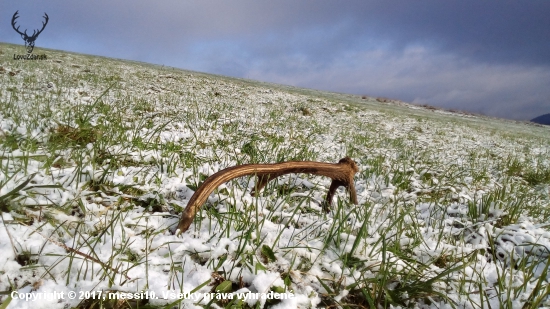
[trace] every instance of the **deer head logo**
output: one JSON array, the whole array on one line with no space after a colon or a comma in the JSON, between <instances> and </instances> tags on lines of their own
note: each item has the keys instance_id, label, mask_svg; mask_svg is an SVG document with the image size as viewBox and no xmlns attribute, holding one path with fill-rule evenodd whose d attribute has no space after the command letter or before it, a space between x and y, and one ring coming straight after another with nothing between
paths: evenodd
<instances>
[{"instance_id":1,"label":"deer head logo","mask_svg":"<svg viewBox=\"0 0 550 309\"><path fill-rule=\"evenodd\" d=\"M33 49L34 49L35 41L40 33L43 31L47 24L49 19L48 15L45 12L45 16L42 16L45 18L45 22L43 22L42 29L38 30L33 30L33 34L29 36L26 29L24 32L19 31L19 25L16 29L16 19L19 18L18 14L18 10L13 15L11 23L14 30L21 35L21 36L25 42L25 46L28 54L32 53Z\"/></svg>"}]
</instances>

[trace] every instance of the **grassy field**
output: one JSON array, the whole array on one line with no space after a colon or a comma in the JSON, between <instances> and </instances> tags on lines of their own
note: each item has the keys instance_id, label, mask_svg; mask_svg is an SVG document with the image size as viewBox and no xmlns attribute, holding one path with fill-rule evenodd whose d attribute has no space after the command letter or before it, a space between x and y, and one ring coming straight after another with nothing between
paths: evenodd
<instances>
[{"instance_id":1,"label":"grassy field","mask_svg":"<svg viewBox=\"0 0 550 309\"><path fill-rule=\"evenodd\" d=\"M341 308L550 308L550 128L530 124L433 110L398 102L381 103L372 98L332 93L212 75L140 63L35 48L35 54L47 54L46 61L15 61L11 55L23 53L24 47L0 43L0 299L2 308ZM336 162L344 156L353 157L360 169L355 178L359 205L351 205L343 188L339 189L331 213L322 212L322 202L331 182L328 178L299 174L288 175L270 183L258 197L249 195L256 179L244 177L220 186L210 197L186 234L174 234L182 210L203 179L224 168L241 164L305 160ZM114 292L147 293L127 300L113 300L107 295ZM54 292L63 294L56 299L25 300L20 297ZM271 291L286 299L266 299Z\"/></svg>"}]
</instances>

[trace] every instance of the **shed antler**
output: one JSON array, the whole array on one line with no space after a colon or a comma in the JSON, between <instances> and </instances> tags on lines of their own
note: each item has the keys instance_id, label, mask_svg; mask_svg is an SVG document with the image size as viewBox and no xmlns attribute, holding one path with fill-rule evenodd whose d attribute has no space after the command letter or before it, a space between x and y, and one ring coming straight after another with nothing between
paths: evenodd
<instances>
[{"instance_id":1,"label":"shed antler","mask_svg":"<svg viewBox=\"0 0 550 309\"><path fill-rule=\"evenodd\" d=\"M355 162L349 157L345 157L336 164L320 162L306 161L294 161L271 164L249 164L231 167L227 168L216 173L207 178L201 186L195 191L181 217L178 227L181 233L187 231L200 207L202 206L212 191L220 185L232 179L243 176L252 175L257 175L257 182L255 188L251 194L261 190L269 181L286 174L293 173L305 173L329 177L333 179L326 197L326 205L330 206L335 192L338 187L342 186L346 187L350 195L350 199L352 203L357 204L357 200L354 182L354 175L358 172L358 168Z\"/></svg>"}]
</instances>

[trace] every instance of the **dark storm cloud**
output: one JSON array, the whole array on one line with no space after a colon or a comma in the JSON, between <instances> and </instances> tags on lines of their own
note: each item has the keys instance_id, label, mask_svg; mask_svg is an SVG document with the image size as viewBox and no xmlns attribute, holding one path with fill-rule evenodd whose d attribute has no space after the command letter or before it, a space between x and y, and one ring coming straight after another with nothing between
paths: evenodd
<instances>
[{"instance_id":1,"label":"dark storm cloud","mask_svg":"<svg viewBox=\"0 0 550 309\"><path fill-rule=\"evenodd\" d=\"M50 23L37 41L37 46L143 61L214 73L334 91L383 96L447 107L481 112L491 115L526 120L550 110L550 75L550 1L491 1L463 0L449 1L431 0L367 1L363 0L333 1L280 0L276 1L236 0L123 0L72 1L51 0L38 2L1 2L0 10L0 41L23 44L9 24L13 12L19 9L21 17L18 22L29 29L39 26L44 10L50 15Z\"/></svg>"}]
</instances>

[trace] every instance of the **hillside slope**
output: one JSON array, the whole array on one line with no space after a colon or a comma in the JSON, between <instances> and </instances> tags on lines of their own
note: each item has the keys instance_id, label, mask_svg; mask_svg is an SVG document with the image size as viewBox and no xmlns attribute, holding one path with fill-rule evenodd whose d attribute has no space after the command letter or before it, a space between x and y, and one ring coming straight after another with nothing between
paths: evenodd
<instances>
[{"instance_id":1,"label":"hillside slope","mask_svg":"<svg viewBox=\"0 0 550 309\"><path fill-rule=\"evenodd\" d=\"M536 117L531 120L531 122L537 123L539 124L550 125L550 113L549 113L547 114L546 114Z\"/></svg>"},{"instance_id":2,"label":"hillside slope","mask_svg":"<svg viewBox=\"0 0 550 309\"><path fill-rule=\"evenodd\" d=\"M139 293L125 303L156 308L248 307L303 308L338 306L417 308L524 308L548 307L550 234L550 136L548 128L523 123L428 110L404 103L387 104L360 97L250 81L112 59L45 50L47 61L14 61L9 57L22 47L0 43L0 205L1 209L0 246L0 290L10 308L123 307L123 303L109 299L114 292ZM253 177L227 182L212 194L187 233L174 235L175 226L190 197L205 178L224 168L240 164L306 160L334 162L347 155L355 159L360 169L355 179L359 205L352 205L341 188L328 215L321 207L331 179L300 174L284 176L269 184L260 196L252 197ZM64 293L37 301L19 299L11 291L22 293Z\"/></svg>"}]
</instances>

